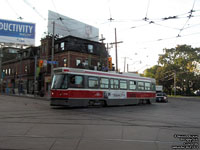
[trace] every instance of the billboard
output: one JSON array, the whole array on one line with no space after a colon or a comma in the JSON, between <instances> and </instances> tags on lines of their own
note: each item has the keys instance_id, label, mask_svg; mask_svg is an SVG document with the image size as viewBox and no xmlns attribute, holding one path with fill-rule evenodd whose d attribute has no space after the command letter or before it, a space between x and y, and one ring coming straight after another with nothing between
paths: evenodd
<instances>
[{"instance_id":1,"label":"billboard","mask_svg":"<svg viewBox=\"0 0 200 150\"><path fill-rule=\"evenodd\" d=\"M35 25L34 23L20 22L8 20L4 20L0 19L0 42L6 43L10 43L26 45L35 45Z\"/></svg>"},{"instance_id":2,"label":"billboard","mask_svg":"<svg viewBox=\"0 0 200 150\"><path fill-rule=\"evenodd\" d=\"M62 15L49 10L48 15L48 33L52 34L53 32L53 20L55 23L55 34L65 37L65 36L69 36L69 35L77 37L94 41L99 41L99 29L95 27L81 22L68 17Z\"/></svg>"}]
</instances>

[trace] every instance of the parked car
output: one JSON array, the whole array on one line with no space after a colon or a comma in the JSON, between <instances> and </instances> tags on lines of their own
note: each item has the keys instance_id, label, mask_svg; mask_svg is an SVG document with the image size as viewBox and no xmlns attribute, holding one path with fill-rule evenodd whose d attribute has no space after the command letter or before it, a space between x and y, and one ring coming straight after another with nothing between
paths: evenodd
<instances>
[{"instance_id":1,"label":"parked car","mask_svg":"<svg viewBox=\"0 0 200 150\"><path fill-rule=\"evenodd\" d=\"M159 92L161 93L157 93L156 96L156 102L166 102L167 104L168 100L168 98L166 94L167 93Z\"/></svg>"}]
</instances>

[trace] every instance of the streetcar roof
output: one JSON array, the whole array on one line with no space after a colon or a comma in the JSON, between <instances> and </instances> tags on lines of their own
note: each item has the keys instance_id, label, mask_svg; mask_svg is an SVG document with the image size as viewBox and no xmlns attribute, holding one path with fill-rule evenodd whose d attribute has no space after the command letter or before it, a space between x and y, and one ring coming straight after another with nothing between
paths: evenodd
<instances>
[{"instance_id":1,"label":"streetcar roof","mask_svg":"<svg viewBox=\"0 0 200 150\"><path fill-rule=\"evenodd\" d=\"M111 71L107 72L93 70L83 69L75 68L61 67L57 67L59 68L54 68L54 73L56 74L60 74L65 73L72 74L76 73L75 74L87 75L103 77L113 78L124 79L128 79L141 80L155 82L155 79L147 77L143 77L138 74L134 73L119 73Z\"/></svg>"}]
</instances>

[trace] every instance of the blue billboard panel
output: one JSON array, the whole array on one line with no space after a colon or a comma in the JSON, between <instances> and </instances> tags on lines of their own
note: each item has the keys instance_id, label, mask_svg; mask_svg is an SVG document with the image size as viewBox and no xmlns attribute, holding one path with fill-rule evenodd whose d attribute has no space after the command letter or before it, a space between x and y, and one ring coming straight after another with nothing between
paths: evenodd
<instances>
[{"instance_id":1,"label":"blue billboard panel","mask_svg":"<svg viewBox=\"0 0 200 150\"><path fill-rule=\"evenodd\" d=\"M6 20L4 20L0 19L0 42L10 43L14 43L28 45L35 45L35 24L31 23L21 22Z\"/></svg>"}]
</instances>

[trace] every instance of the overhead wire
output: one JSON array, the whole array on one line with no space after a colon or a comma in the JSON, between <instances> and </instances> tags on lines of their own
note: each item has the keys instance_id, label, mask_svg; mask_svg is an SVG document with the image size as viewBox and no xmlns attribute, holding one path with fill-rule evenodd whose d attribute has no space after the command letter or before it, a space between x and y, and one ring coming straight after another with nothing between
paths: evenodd
<instances>
[{"instance_id":1,"label":"overhead wire","mask_svg":"<svg viewBox=\"0 0 200 150\"><path fill-rule=\"evenodd\" d=\"M146 21L149 20L148 16L148 12L150 4L150 0L148 0L147 8L145 18L142 20Z\"/></svg>"},{"instance_id":2,"label":"overhead wire","mask_svg":"<svg viewBox=\"0 0 200 150\"><path fill-rule=\"evenodd\" d=\"M37 13L44 21L48 20L40 14L39 11L26 0L23 0L25 4L32 8L33 10L33 12L34 10L36 14Z\"/></svg>"},{"instance_id":3,"label":"overhead wire","mask_svg":"<svg viewBox=\"0 0 200 150\"><path fill-rule=\"evenodd\" d=\"M55 10L58 17L56 20L53 21L59 20L63 25L64 28L66 28L66 31L70 33L70 31L68 27L63 23L64 18L62 18L60 14L58 12L55 4L53 0L51 0L51 1L53 5Z\"/></svg>"},{"instance_id":4,"label":"overhead wire","mask_svg":"<svg viewBox=\"0 0 200 150\"><path fill-rule=\"evenodd\" d=\"M192 15L194 11L195 13L194 8L196 0L194 0L192 8L189 13L189 14L188 18L183 26L180 30L177 36L178 37L182 36L180 35L181 33L184 29L186 25L189 21L191 18L192 17L194 17Z\"/></svg>"},{"instance_id":5,"label":"overhead wire","mask_svg":"<svg viewBox=\"0 0 200 150\"><path fill-rule=\"evenodd\" d=\"M134 19L126 20L114 20L112 17L110 6L109 7L109 13L110 17L109 20L111 22L130 22L128 21L135 22L144 21L144 20L146 17L146 20L148 24L144 24L130 27L129 29L132 29L141 27L146 26L150 24L154 24L160 26L173 29L178 30L178 28L174 27L167 26L159 23L157 22L164 21L173 20L185 18L188 18L186 22L182 28L181 30L180 28L180 32L179 35L182 31L183 30L188 29L200 25L198 24L187 27L185 27L188 22L191 18L192 17L199 17L197 16L193 16L194 12L196 12L200 11L200 10L194 10L194 8L196 0L194 0L192 8L190 12L185 13L177 15L174 15L166 17L151 19L148 16L150 5L150 0L148 0L148 2L146 12L144 19L138 19L132 20ZM23 0L24 2L25 3L35 11L39 16L45 20L47 19L41 15L39 11L28 2L28 0ZM155 40L158 41L172 39L176 37L168 37L170 38L166 38ZM64 23L62 22L67 21L61 17L58 17L58 21L59 19L64 25ZM52 1L52 3L56 11L57 11L57 9L53 0ZM192 34L184 35L181 36L185 37L183 36L188 36L193 35L198 33L193 33ZM70 30L63 26L67 29L63 29L63 30L68 31ZM17 16L19 16L19 14L15 11ZM184 16L188 14L190 15L188 16ZM75 30L79 30L77 29L72 29ZM9 3L8 0L7 1L7 3ZM12 10L14 10L13 8ZM80 27L79 29L81 29ZM109 3L109 0L108 1Z\"/></svg>"},{"instance_id":6,"label":"overhead wire","mask_svg":"<svg viewBox=\"0 0 200 150\"><path fill-rule=\"evenodd\" d=\"M115 20L112 18L110 5L110 0L107 0L108 3L109 15L110 18L108 19L110 23L111 22Z\"/></svg>"},{"instance_id":7,"label":"overhead wire","mask_svg":"<svg viewBox=\"0 0 200 150\"><path fill-rule=\"evenodd\" d=\"M18 18L16 19L23 20L23 17L20 17L22 16L17 13L17 12L12 6L9 2L8 0L4 0L6 1L8 5L12 10Z\"/></svg>"}]
</instances>

